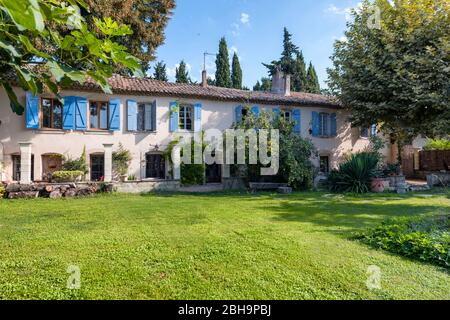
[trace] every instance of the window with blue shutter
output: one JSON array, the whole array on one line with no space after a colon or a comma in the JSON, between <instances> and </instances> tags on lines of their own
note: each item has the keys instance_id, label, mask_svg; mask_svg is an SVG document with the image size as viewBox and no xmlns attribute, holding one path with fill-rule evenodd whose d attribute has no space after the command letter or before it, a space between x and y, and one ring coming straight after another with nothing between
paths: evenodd
<instances>
[{"instance_id":1,"label":"window with blue shutter","mask_svg":"<svg viewBox=\"0 0 450 320\"><path fill-rule=\"evenodd\" d=\"M280 108L276 107L272 109L273 115L273 119L278 119L280 118L280 114L281 114Z\"/></svg>"},{"instance_id":2,"label":"window with blue shutter","mask_svg":"<svg viewBox=\"0 0 450 320\"><path fill-rule=\"evenodd\" d=\"M138 106L136 101L132 100L128 100L127 103L127 127L128 131L136 131L138 130L137 126L138 122Z\"/></svg>"},{"instance_id":3,"label":"window with blue shutter","mask_svg":"<svg viewBox=\"0 0 450 320\"><path fill-rule=\"evenodd\" d=\"M259 106L253 106L251 109L251 111L255 117L259 117L260 111L260 110Z\"/></svg>"},{"instance_id":4,"label":"window with blue shutter","mask_svg":"<svg viewBox=\"0 0 450 320\"><path fill-rule=\"evenodd\" d=\"M201 132L202 130L202 105L199 103L194 105L194 131L197 132Z\"/></svg>"},{"instance_id":5,"label":"window with blue shutter","mask_svg":"<svg viewBox=\"0 0 450 320\"><path fill-rule=\"evenodd\" d=\"M76 100L78 98L71 96L67 97L64 97L63 119L63 129L66 130L73 130L74 128L75 120Z\"/></svg>"},{"instance_id":6,"label":"window with blue shutter","mask_svg":"<svg viewBox=\"0 0 450 320\"><path fill-rule=\"evenodd\" d=\"M151 106L152 114L152 131L157 131L157 108L156 101L154 101Z\"/></svg>"},{"instance_id":7,"label":"window with blue shutter","mask_svg":"<svg viewBox=\"0 0 450 320\"><path fill-rule=\"evenodd\" d=\"M120 100L118 99L111 99L109 105L109 130L114 131L119 131L120 129Z\"/></svg>"},{"instance_id":8,"label":"window with blue shutter","mask_svg":"<svg viewBox=\"0 0 450 320\"><path fill-rule=\"evenodd\" d=\"M39 127L39 97L35 96L33 96L31 92L26 92L26 127L30 129L38 129Z\"/></svg>"},{"instance_id":9,"label":"window with blue shutter","mask_svg":"<svg viewBox=\"0 0 450 320\"><path fill-rule=\"evenodd\" d=\"M169 108L170 118L169 128L170 132L176 132L178 129L178 120L179 116L178 103L176 102L170 102Z\"/></svg>"},{"instance_id":10,"label":"window with blue shutter","mask_svg":"<svg viewBox=\"0 0 450 320\"><path fill-rule=\"evenodd\" d=\"M294 109L292 113L293 120L295 124L294 127L294 133L297 134L301 134L301 113L299 109Z\"/></svg>"},{"instance_id":11,"label":"window with blue shutter","mask_svg":"<svg viewBox=\"0 0 450 320\"><path fill-rule=\"evenodd\" d=\"M237 106L235 109L235 121L236 123L240 123L242 120L243 110L243 106Z\"/></svg>"},{"instance_id":12,"label":"window with blue shutter","mask_svg":"<svg viewBox=\"0 0 450 320\"><path fill-rule=\"evenodd\" d=\"M144 108L145 112L145 113L144 117L145 121L144 127L145 131L152 131L154 130L152 126L153 122L152 120L153 116L152 111L152 104L150 104L146 103Z\"/></svg>"},{"instance_id":13,"label":"window with blue shutter","mask_svg":"<svg viewBox=\"0 0 450 320\"><path fill-rule=\"evenodd\" d=\"M319 136L320 124L319 113L314 111L312 113L312 136L317 137Z\"/></svg>"},{"instance_id":14,"label":"window with blue shutter","mask_svg":"<svg viewBox=\"0 0 450 320\"><path fill-rule=\"evenodd\" d=\"M337 135L337 117L336 113L332 113L331 115L330 113L330 136L332 137L336 137Z\"/></svg>"},{"instance_id":15,"label":"window with blue shutter","mask_svg":"<svg viewBox=\"0 0 450 320\"><path fill-rule=\"evenodd\" d=\"M87 99L83 97L76 97L75 104L75 130L82 131L88 130L87 129L87 118L88 120L87 111Z\"/></svg>"},{"instance_id":16,"label":"window with blue shutter","mask_svg":"<svg viewBox=\"0 0 450 320\"><path fill-rule=\"evenodd\" d=\"M371 136L373 137L377 136L377 125L375 124L374 123L371 127Z\"/></svg>"}]
</instances>

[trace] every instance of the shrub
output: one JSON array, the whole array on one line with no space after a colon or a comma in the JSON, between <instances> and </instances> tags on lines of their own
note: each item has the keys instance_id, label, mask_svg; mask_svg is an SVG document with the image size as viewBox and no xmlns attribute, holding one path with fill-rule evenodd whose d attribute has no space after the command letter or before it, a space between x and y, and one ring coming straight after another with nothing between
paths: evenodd
<instances>
[{"instance_id":1,"label":"shrub","mask_svg":"<svg viewBox=\"0 0 450 320\"><path fill-rule=\"evenodd\" d=\"M422 217L390 219L386 221L381 225L356 235L356 238L373 247L382 249L400 255L450 268L450 214L449 214Z\"/></svg>"},{"instance_id":2,"label":"shrub","mask_svg":"<svg viewBox=\"0 0 450 320\"><path fill-rule=\"evenodd\" d=\"M134 175L129 175L127 178L128 181L137 181L137 177Z\"/></svg>"},{"instance_id":3,"label":"shrub","mask_svg":"<svg viewBox=\"0 0 450 320\"><path fill-rule=\"evenodd\" d=\"M77 159L66 158L62 166L62 171L81 171L84 175L88 173L89 169L86 160L86 151L83 147L83 151L80 157Z\"/></svg>"},{"instance_id":4,"label":"shrub","mask_svg":"<svg viewBox=\"0 0 450 320\"><path fill-rule=\"evenodd\" d=\"M55 182L59 183L68 182L74 182L80 179L81 179L84 174L84 172L82 171L76 170L74 171L57 171L52 174L52 178Z\"/></svg>"},{"instance_id":5,"label":"shrub","mask_svg":"<svg viewBox=\"0 0 450 320\"><path fill-rule=\"evenodd\" d=\"M424 150L450 150L450 140L446 139L442 139L438 140L429 140L425 147L424 146Z\"/></svg>"},{"instance_id":6,"label":"shrub","mask_svg":"<svg viewBox=\"0 0 450 320\"><path fill-rule=\"evenodd\" d=\"M4 198L5 196L6 190L4 186L5 185L0 184L0 199Z\"/></svg>"},{"instance_id":7,"label":"shrub","mask_svg":"<svg viewBox=\"0 0 450 320\"><path fill-rule=\"evenodd\" d=\"M119 143L119 147L117 151L113 152L112 157L113 164L117 173L122 176L127 174L130 161L132 160L131 152L129 150L125 149L121 143Z\"/></svg>"},{"instance_id":8,"label":"shrub","mask_svg":"<svg viewBox=\"0 0 450 320\"><path fill-rule=\"evenodd\" d=\"M357 193L366 193L370 191L371 187L371 181L378 164L378 156L372 152L364 152L351 155L349 159L340 165L338 170L333 170L329 175L328 180L328 184L331 191Z\"/></svg>"}]
</instances>

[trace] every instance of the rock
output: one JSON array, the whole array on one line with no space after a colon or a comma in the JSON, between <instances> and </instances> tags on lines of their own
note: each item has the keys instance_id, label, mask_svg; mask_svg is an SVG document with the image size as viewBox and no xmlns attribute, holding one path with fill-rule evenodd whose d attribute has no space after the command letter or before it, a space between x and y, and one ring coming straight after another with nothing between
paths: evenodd
<instances>
[{"instance_id":1,"label":"rock","mask_svg":"<svg viewBox=\"0 0 450 320\"><path fill-rule=\"evenodd\" d=\"M8 193L8 198L11 199L30 199L37 198L39 194L39 192L37 191L21 191L17 192L12 192Z\"/></svg>"},{"instance_id":2,"label":"rock","mask_svg":"<svg viewBox=\"0 0 450 320\"><path fill-rule=\"evenodd\" d=\"M61 194L60 190L57 189L57 190L52 191L49 195L50 198L53 199L58 199L62 197L62 192Z\"/></svg>"},{"instance_id":3,"label":"rock","mask_svg":"<svg viewBox=\"0 0 450 320\"><path fill-rule=\"evenodd\" d=\"M87 187L79 189L76 193L77 196L90 196L93 192L90 187Z\"/></svg>"},{"instance_id":4,"label":"rock","mask_svg":"<svg viewBox=\"0 0 450 320\"><path fill-rule=\"evenodd\" d=\"M29 191L33 191L34 188L33 185L29 184L22 184L24 185L20 185L20 191L28 192Z\"/></svg>"},{"instance_id":5,"label":"rock","mask_svg":"<svg viewBox=\"0 0 450 320\"><path fill-rule=\"evenodd\" d=\"M76 196L77 194L76 190L72 188L68 190L64 193L64 197L67 198L72 198Z\"/></svg>"},{"instance_id":6,"label":"rock","mask_svg":"<svg viewBox=\"0 0 450 320\"><path fill-rule=\"evenodd\" d=\"M45 186L45 191L49 193L51 193L53 190L53 186L49 185Z\"/></svg>"},{"instance_id":7,"label":"rock","mask_svg":"<svg viewBox=\"0 0 450 320\"><path fill-rule=\"evenodd\" d=\"M114 188L113 184L106 184L104 187L103 192L107 193L111 193L113 192Z\"/></svg>"},{"instance_id":8,"label":"rock","mask_svg":"<svg viewBox=\"0 0 450 320\"><path fill-rule=\"evenodd\" d=\"M15 192L19 192L21 187L20 184L14 183L12 183L7 185L5 191L8 193Z\"/></svg>"}]
</instances>

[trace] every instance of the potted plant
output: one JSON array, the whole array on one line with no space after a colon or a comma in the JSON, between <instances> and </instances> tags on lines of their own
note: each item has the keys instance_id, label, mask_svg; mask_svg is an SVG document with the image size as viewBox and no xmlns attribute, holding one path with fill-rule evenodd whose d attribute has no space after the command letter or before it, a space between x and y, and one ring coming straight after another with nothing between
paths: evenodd
<instances>
[{"instance_id":1,"label":"potted plant","mask_svg":"<svg viewBox=\"0 0 450 320\"><path fill-rule=\"evenodd\" d=\"M375 193L383 193L385 190L385 181L383 177L383 172L380 170L379 169L375 169L372 174L374 176L373 177L371 181L371 191Z\"/></svg>"},{"instance_id":2,"label":"potted plant","mask_svg":"<svg viewBox=\"0 0 450 320\"><path fill-rule=\"evenodd\" d=\"M113 162L117 175L118 175L121 182L125 182L127 180L128 176L128 170L129 164L132 159L131 153L130 151L125 149L121 143L120 143L117 151L113 152L112 159L113 157Z\"/></svg>"}]
</instances>

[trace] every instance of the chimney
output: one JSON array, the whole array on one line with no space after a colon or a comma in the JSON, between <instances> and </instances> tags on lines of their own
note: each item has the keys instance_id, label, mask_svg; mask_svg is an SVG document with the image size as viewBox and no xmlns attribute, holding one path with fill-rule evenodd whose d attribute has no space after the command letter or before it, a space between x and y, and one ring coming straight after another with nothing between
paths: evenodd
<instances>
[{"instance_id":1,"label":"chimney","mask_svg":"<svg viewBox=\"0 0 450 320\"><path fill-rule=\"evenodd\" d=\"M271 92L275 94L278 94L286 96L290 96L291 76L288 74L285 75L281 70L281 66L277 66L275 74L272 77L272 87Z\"/></svg>"},{"instance_id":2,"label":"chimney","mask_svg":"<svg viewBox=\"0 0 450 320\"><path fill-rule=\"evenodd\" d=\"M208 71L204 70L202 72L202 87L206 88L208 85L207 76L207 72Z\"/></svg>"}]
</instances>

